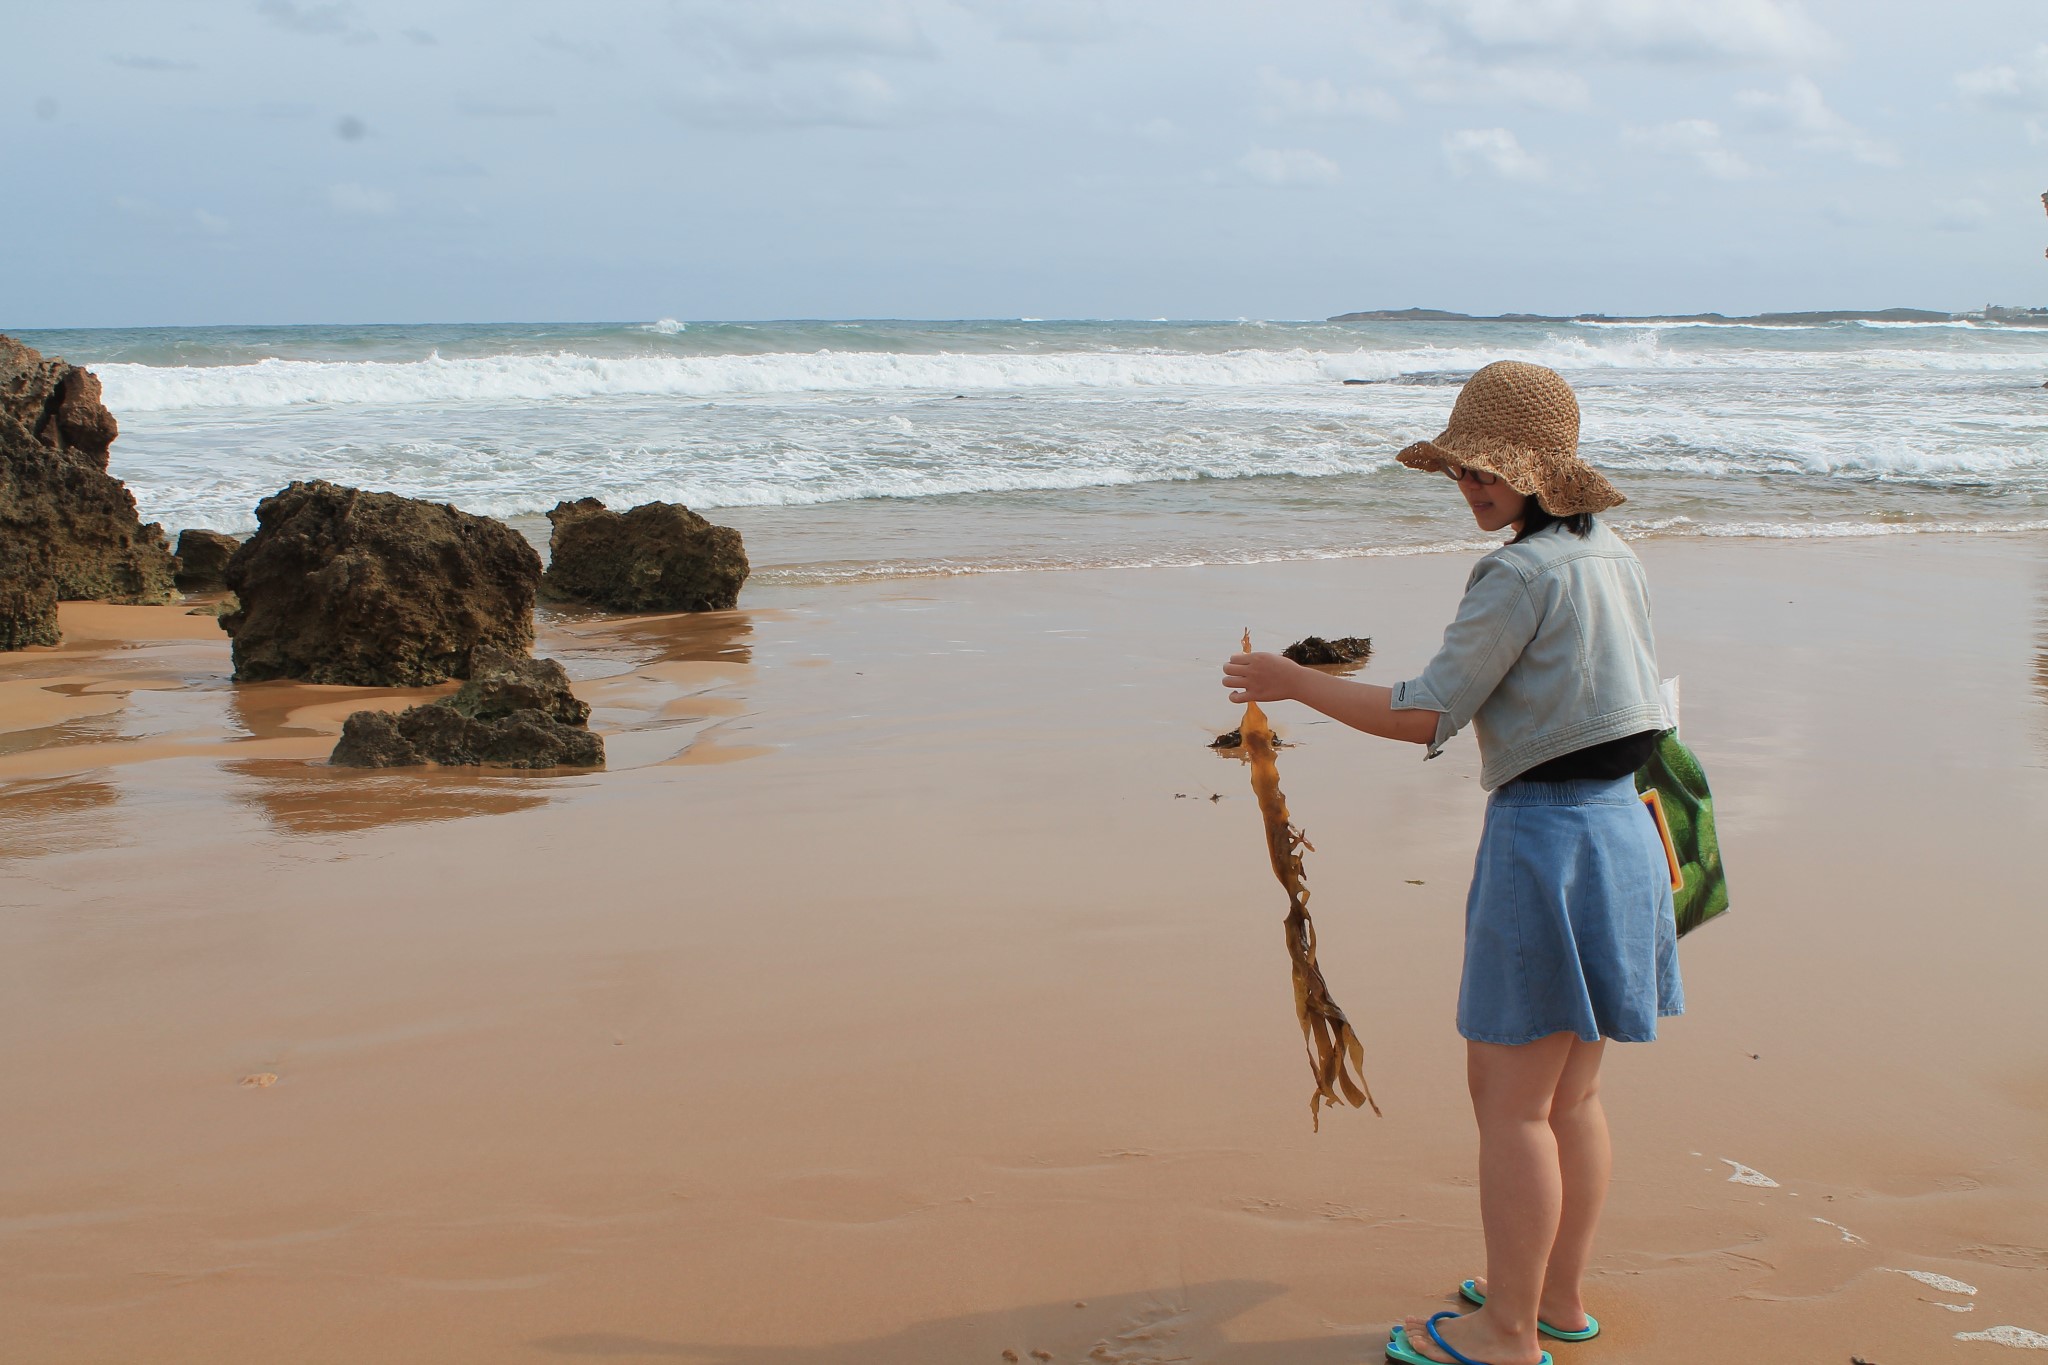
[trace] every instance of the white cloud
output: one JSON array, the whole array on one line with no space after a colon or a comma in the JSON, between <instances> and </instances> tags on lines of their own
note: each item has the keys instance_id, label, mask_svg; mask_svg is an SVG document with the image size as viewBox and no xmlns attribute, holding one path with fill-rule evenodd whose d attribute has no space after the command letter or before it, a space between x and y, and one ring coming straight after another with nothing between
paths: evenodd
<instances>
[{"instance_id":1,"label":"white cloud","mask_svg":"<svg viewBox=\"0 0 2048 1365\"><path fill-rule=\"evenodd\" d=\"M1401 117L1400 105L1390 94L1377 88L1360 86L1340 87L1327 78L1300 80L1281 75L1270 66L1259 71L1260 90L1266 103L1265 113L1270 117L1395 120Z\"/></svg>"},{"instance_id":2,"label":"white cloud","mask_svg":"<svg viewBox=\"0 0 2048 1365\"><path fill-rule=\"evenodd\" d=\"M1134 130L1139 136L1151 141L1166 142L1175 138L1179 132L1178 126L1170 119L1163 117L1155 117L1136 125Z\"/></svg>"},{"instance_id":3,"label":"white cloud","mask_svg":"<svg viewBox=\"0 0 2048 1365\"><path fill-rule=\"evenodd\" d=\"M329 205L345 215L369 217L390 215L396 211L396 198L388 191L366 186L353 182L344 182L329 186L326 195Z\"/></svg>"},{"instance_id":4,"label":"white cloud","mask_svg":"<svg viewBox=\"0 0 2048 1365\"><path fill-rule=\"evenodd\" d=\"M1993 216L1992 208L1982 200L1975 198L1965 198L1938 205L1934 218L1934 225L1944 231L1959 232L1980 230L1989 224Z\"/></svg>"},{"instance_id":5,"label":"white cloud","mask_svg":"<svg viewBox=\"0 0 2048 1365\"><path fill-rule=\"evenodd\" d=\"M1332 185L1341 179L1341 170L1335 162L1313 150L1255 148L1237 160L1238 168L1253 178L1270 185Z\"/></svg>"},{"instance_id":6,"label":"white cloud","mask_svg":"<svg viewBox=\"0 0 2048 1365\"><path fill-rule=\"evenodd\" d=\"M1890 146L1870 137L1829 106L1815 84L1802 76L1788 82L1782 94L1753 89L1741 91L1736 96L1737 105L1748 112L1750 124L1758 131L1788 136L1801 145L1817 151L1844 154L1863 165L1896 166L1901 160Z\"/></svg>"},{"instance_id":7,"label":"white cloud","mask_svg":"<svg viewBox=\"0 0 2048 1365\"><path fill-rule=\"evenodd\" d=\"M203 209L194 209L194 220L201 229L213 234L225 233L231 225L228 220Z\"/></svg>"},{"instance_id":8,"label":"white cloud","mask_svg":"<svg viewBox=\"0 0 2048 1365\"><path fill-rule=\"evenodd\" d=\"M1114 28L1103 0L957 0L960 6L992 24L998 37L1034 44L1051 53L1087 43L1107 41Z\"/></svg>"},{"instance_id":9,"label":"white cloud","mask_svg":"<svg viewBox=\"0 0 2048 1365\"><path fill-rule=\"evenodd\" d=\"M699 0L676 7L670 32L688 49L709 51L745 67L763 69L790 61L838 61L856 58L931 58L935 50L910 8L899 0L866 0L858 4L836 3L832 0L746 0L746 4L718 0Z\"/></svg>"},{"instance_id":10,"label":"white cloud","mask_svg":"<svg viewBox=\"0 0 2048 1365\"><path fill-rule=\"evenodd\" d=\"M1658 153L1693 161L1710 176L1723 180L1738 180L1756 175L1755 169L1725 142L1718 124L1706 119L1684 119L1649 127L1633 127L1623 130L1624 142Z\"/></svg>"},{"instance_id":11,"label":"white cloud","mask_svg":"<svg viewBox=\"0 0 2048 1365\"><path fill-rule=\"evenodd\" d=\"M259 0L256 6L258 12L282 28L305 35L338 36L355 43L374 42L377 35L355 22L356 9L351 0L333 0L327 3L298 4L295 0Z\"/></svg>"},{"instance_id":12,"label":"white cloud","mask_svg":"<svg viewBox=\"0 0 2048 1365\"><path fill-rule=\"evenodd\" d=\"M154 55L116 56L107 59L114 64L135 70L156 72L195 71L199 69L196 63L186 60L176 60Z\"/></svg>"},{"instance_id":13,"label":"white cloud","mask_svg":"<svg viewBox=\"0 0 2048 1365\"><path fill-rule=\"evenodd\" d=\"M1826 55L1832 45L1828 35L1795 5L1781 0L1399 0L1402 13L1433 28L1452 46L1481 54L1568 53L1671 62L1723 64L1797 64Z\"/></svg>"},{"instance_id":14,"label":"white cloud","mask_svg":"<svg viewBox=\"0 0 2048 1365\"><path fill-rule=\"evenodd\" d=\"M617 51L611 43L589 39L564 37L554 31L536 36L534 41L543 48L594 66L604 67L615 66L618 61Z\"/></svg>"},{"instance_id":15,"label":"white cloud","mask_svg":"<svg viewBox=\"0 0 2048 1365\"><path fill-rule=\"evenodd\" d=\"M2048 44L2041 44L2017 65L1993 65L1960 73L1954 78L1958 91L1969 102L1988 109L2032 111L2048 110Z\"/></svg>"},{"instance_id":16,"label":"white cloud","mask_svg":"<svg viewBox=\"0 0 2048 1365\"><path fill-rule=\"evenodd\" d=\"M1544 67L1501 65L1473 65L1439 62L1421 70L1412 81L1417 94L1438 103L1467 103L1495 98L1530 108L1563 111L1583 110L1591 105L1591 93L1587 81L1576 73Z\"/></svg>"},{"instance_id":17,"label":"white cloud","mask_svg":"<svg viewBox=\"0 0 2048 1365\"><path fill-rule=\"evenodd\" d=\"M773 86L755 78L733 81L707 77L689 86L671 106L678 117L692 126L747 131L762 131L820 127L883 128L901 120L901 101L891 82L872 70L856 69L833 73L825 78Z\"/></svg>"},{"instance_id":18,"label":"white cloud","mask_svg":"<svg viewBox=\"0 0 2048 1365\"><path fill-rule=\"evenodd\" d=\"M1443 149L1454 171L1461 175L1468 174L1476 165L1482 165L1505 179L1528 181L1543 180L1548 172L1545 163L1522 147L1514 133L1504 128L1458 130L1443 138Z\"/></svg>"},{"instance_id":19,"label":"white cloud","mask_svg":"<svg viewBox=\"0 0 2048 1365\"><path fill-rule=\"evenodd\" d=\"M553 104L539 101L522 102L490 99L461 98L456 105L458 112L471 117L496 118L545 118L554 116L558 111Z\"/></svg>"}]
</instances>

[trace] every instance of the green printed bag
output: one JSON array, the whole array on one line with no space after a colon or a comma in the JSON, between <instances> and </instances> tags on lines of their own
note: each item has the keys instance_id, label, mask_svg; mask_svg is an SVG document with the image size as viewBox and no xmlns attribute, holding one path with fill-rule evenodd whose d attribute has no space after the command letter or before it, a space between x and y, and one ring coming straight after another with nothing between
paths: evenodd
<instances>
[{"instance_id":1,"label":"green printed bag","mask_svg":"<svg viewBox=\"0 0 2048 1365\"><path fill-rule=\"evenodd\" d=\"M1651 758L1634 776L1638 793L1655 792L1680 883L1673 894L1677 933L1682 936L1728 909L1728 898L1709 785L1696 755L1678 738L1676 679L1665 684L1666 709L1674 724L1662 734Z\"/></svg>"}]
</instances>

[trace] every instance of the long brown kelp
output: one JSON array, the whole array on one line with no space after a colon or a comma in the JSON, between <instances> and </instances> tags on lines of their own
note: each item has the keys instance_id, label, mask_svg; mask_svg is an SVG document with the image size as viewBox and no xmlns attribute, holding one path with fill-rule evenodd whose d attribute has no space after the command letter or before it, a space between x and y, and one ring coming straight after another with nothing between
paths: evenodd
<instances>
[{"instance_id":1,"label":"long brown kelp","mask_svg":"<svg viewBox=\"0 0 2048 1365\"><path fill-rule=\"evenodd\" d=\"M1247 702L1240 734L1250 764L1252 785L1261 812L1272 869L1287 892L1290 906L1283 926L1292 967L1295 1004L1315 1084L1311 1100L1312 1123L1318 1132L1321 1106L1345 1103L1381 1114L1363 1077L1363 1046L1343 1010L1332 1000L1317 961L1315 929L1306 909L1309 895L1300 851L1314 851L1301 830L1292 825L1284 796L1280 789L1274 736L1267 718L1256 702ZM1249 631L1242 642L1245 653L1251 650Z\"/></svg>"}]
</instances>

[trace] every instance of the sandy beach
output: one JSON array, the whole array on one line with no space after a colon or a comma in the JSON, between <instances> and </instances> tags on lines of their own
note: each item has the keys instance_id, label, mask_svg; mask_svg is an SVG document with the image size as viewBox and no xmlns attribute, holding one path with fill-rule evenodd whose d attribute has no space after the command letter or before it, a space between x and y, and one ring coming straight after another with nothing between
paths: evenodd
<instances>
[{"instance_id":1,"label":"sandy beach","mask_svg":"<svg viewBox=\"0 0 2048 1365\"><path fill-rule=\"evenodd\" d=\"M435 693L230 683L227 638L187 607L64 606L65 645L0 657L0 1357L11 1363L684 1360L719 1365L1375 1361L1389 1321L1438 1306L1480 1263L1473 1139L1452 1015L1461 912L1482 800L1469 736L1435 762L1276 705L1331 990L1359 1028L1382 1117L1339 1110L1314 1133L1273 884L1241 764L1204 746L1236 721L1215 674L1243 626L1266 648L1312 633L1374 636L1370 680L1409 677L1430 654L1461 590L1469 555L1019 574L750 589L742 611L689 618L542 617L537 651L565 661L610 748L606 773L348 772L323 765L344 714ZM2048 930L2035 863L2048 817L2048 543L2039 534L1647 542L1664 670L1684 678L1686 735L1708 763L1721 813L1734 911L1682 944L1689 1010L1656 1045L1613 1048L1606 1086L1620 1160L1590 1300L1608 1333L1560 1358L1588 1362L1999 1361L2048 1323Z\"/></svg>"}]
</instances>

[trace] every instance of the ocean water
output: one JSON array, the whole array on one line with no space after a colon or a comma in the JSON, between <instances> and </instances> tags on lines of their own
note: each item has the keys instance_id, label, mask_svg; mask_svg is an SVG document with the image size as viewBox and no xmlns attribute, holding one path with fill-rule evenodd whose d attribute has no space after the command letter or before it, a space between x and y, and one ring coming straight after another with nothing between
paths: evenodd
<instances>
[{"instance_id":1,"label":"ocean water","mask_svg":"<svg viewBox=\"0 0 2048 1365\"><path fill-rule=\"evenodd\" d=\"M1581 395L1584 451L1630 499L1610 517L1626 535L1794 537L2048 530L2048 330L1957 323L1740 326L1573 323L1060 322L1056 321L686 323L668 319L624 324L132 329L21 333L24 342L95 369L123 429L112 459L148 518L167 526L253 530L255 503L294 478L319 478L443 501L508 520L544 545L544 512L560 499L595 496L618 508L653 499L678 501L743 530L759 581L799 583L886 576L1115 565L1135 567L1418 552L1483 544L1449 484L1397 466L1394 451L1441 429L1459 381L1491 359L1531 360L1563 371Z\"/></svg>"}]
</instances>

